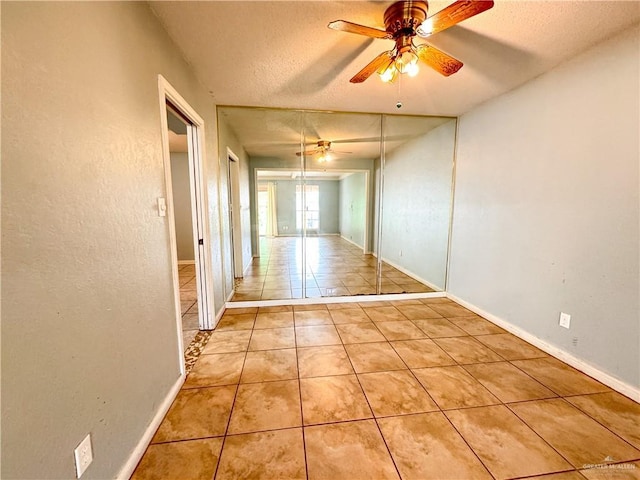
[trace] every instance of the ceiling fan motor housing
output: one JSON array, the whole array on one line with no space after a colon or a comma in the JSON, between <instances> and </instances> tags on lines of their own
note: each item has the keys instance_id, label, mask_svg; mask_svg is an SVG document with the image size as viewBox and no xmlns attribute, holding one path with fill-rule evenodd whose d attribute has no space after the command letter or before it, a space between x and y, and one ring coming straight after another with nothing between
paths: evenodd
<instances>
[{"instance_id":1,"label":"ceiling fan motor housing","mask_svg":"<svg viewBox=\"0 0 640 480\"><path fill-rule=\"evenodd\" d=\"M428 5L427 1L400 1L394 3L385 10L384 17L384 22L386 27L386 31L396 39L399 37L411 37L416 35L416 29L424 22L427 17Z\"/></svg>"}]
</instances>

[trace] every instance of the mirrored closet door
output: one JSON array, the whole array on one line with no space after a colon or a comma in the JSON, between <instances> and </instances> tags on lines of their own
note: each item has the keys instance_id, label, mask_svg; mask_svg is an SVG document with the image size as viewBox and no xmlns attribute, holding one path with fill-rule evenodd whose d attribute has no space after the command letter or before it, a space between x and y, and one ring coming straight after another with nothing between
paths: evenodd
<instances>
[{"instance_id":1,"label":"mirrored closet door","mask_svg":"<svg viewBox=\"0 0 640 480\"><path fill-rule=\"evenodd\" d=\"M445 287L448 243L450 226L456 120L452 118L309 111L239 107L218 107L221 173L237 166L238 176L221 175L221 217L226 253L241 254L241 260L225 265L225 288L228 294L235 290L232 301L243 301L441 291ZM237 206L225 201L229 191L240 191ZM233 209L239 219L240 231L232 229Z\"/></svg>"}]
</instances>

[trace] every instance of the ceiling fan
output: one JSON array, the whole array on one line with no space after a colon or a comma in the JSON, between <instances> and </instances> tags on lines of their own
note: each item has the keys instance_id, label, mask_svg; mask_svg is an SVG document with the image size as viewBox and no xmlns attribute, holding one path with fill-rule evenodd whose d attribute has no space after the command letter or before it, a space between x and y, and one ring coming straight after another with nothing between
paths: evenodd
<instances>
[{"instance_id":1,"label":"ceiling fan","mask_svg":"<svg viewBox=\"0 0 640 480\"><path fill-rule=\"evenodd\" d=\"M324 162L332 160L330 153L349 154L353 152L341 151L336 151L331 148L332 142L327 140L318 140L317 146L311 149L300 152L296 152L296 156L313 156L318 155L318 162Z\"/></svg>"},{"instance_id":2,"label":"ceiling fan","mask_svg":"<svg viewBox=\"0 0 640 480\"><path fill-rule=\"evenodd\" d=\"M414 45L413 40L416 35L424 38L444 30L493 7L494 0L459 0L427 18L428 1L399 1L394 3L384 11L384 21L386 31L338 19L328 24L329 29L362 35L373 38L387 39L395 41L395 46L392 50L384 51L350 79L350 83L362 83L376 71L384 82L393 82L399 73L406 73L414 77L418 71L418 59L443 75L448 76L454 74L462 67L463 63L429 44Z\"/></svg>"}]
</instances>

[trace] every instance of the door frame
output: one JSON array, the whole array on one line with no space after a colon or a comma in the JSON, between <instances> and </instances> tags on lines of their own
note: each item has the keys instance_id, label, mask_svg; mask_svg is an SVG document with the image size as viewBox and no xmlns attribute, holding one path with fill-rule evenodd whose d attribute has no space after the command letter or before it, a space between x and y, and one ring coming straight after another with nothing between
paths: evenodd
<instances>
[{"instance_id":1,"label":"door frame","mask_svg":"<svg viewBox=\"0 0 640 480\"><path fill-rule=\"evenodd\" d=\"M166 207L168 224L176 322L181 368L184 374L184 347L182 343L182 322L175 224L168 131L167 112L167 105L170 104L192 124L187 126L192 205L192 223L194 231L194 250L196 265L196 282L198 291L199 325L200 330L209 330L214 327L213 316L214 309L213 298L213 288L210 250L211 250L209 221L206 212L208 203L205 185L204 150L205 127L203 119L162 75L158 75L158 84L160 111L163 161L165 181Z\"/></svg>"},{"instance_id":2,"label":"door frame","mask_svg":"<svg viewBox=\"0 0 640 480\"><path fill-rule=\"evenodd\" d=\"M234 279L243 277L244 269L242 245L242 209L240 193L240 158L227 146L227 177L228 187L227 191L228 195L230 234L230 252L232 256L232 274Z\"/></svg>"}]
</instances>

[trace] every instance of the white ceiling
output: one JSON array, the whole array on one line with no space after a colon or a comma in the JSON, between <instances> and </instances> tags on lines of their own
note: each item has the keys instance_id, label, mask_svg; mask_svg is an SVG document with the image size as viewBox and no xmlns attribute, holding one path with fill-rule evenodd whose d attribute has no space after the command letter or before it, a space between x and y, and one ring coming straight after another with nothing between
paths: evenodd
<instances>
[{"instance_id":1,"label":"white ceiling","mask_svg":"<svg viewBox=\"0 0 640 480\"><path fill-rule=\"evenodd\" d=\"M428 42L462 61L466 65L458 72L447 79L424 65L416 78L403 78L399 86L384 84L375 76L361 84L350 84L349 79L380 52L391 48L393 42L330 30L326 27L331 20L342 19L383 29L383 12L391 2L357 1L258 1L150 2L153 10L218 105L241 105L363 112L398 113L395 102L402 101L401 113L456 116L539 75L640 20L640 1L541 1L497 0L493 8L429 38ZM430 1L429 13L433 14L453 1Z\"/></svg>"}]
</instances>

